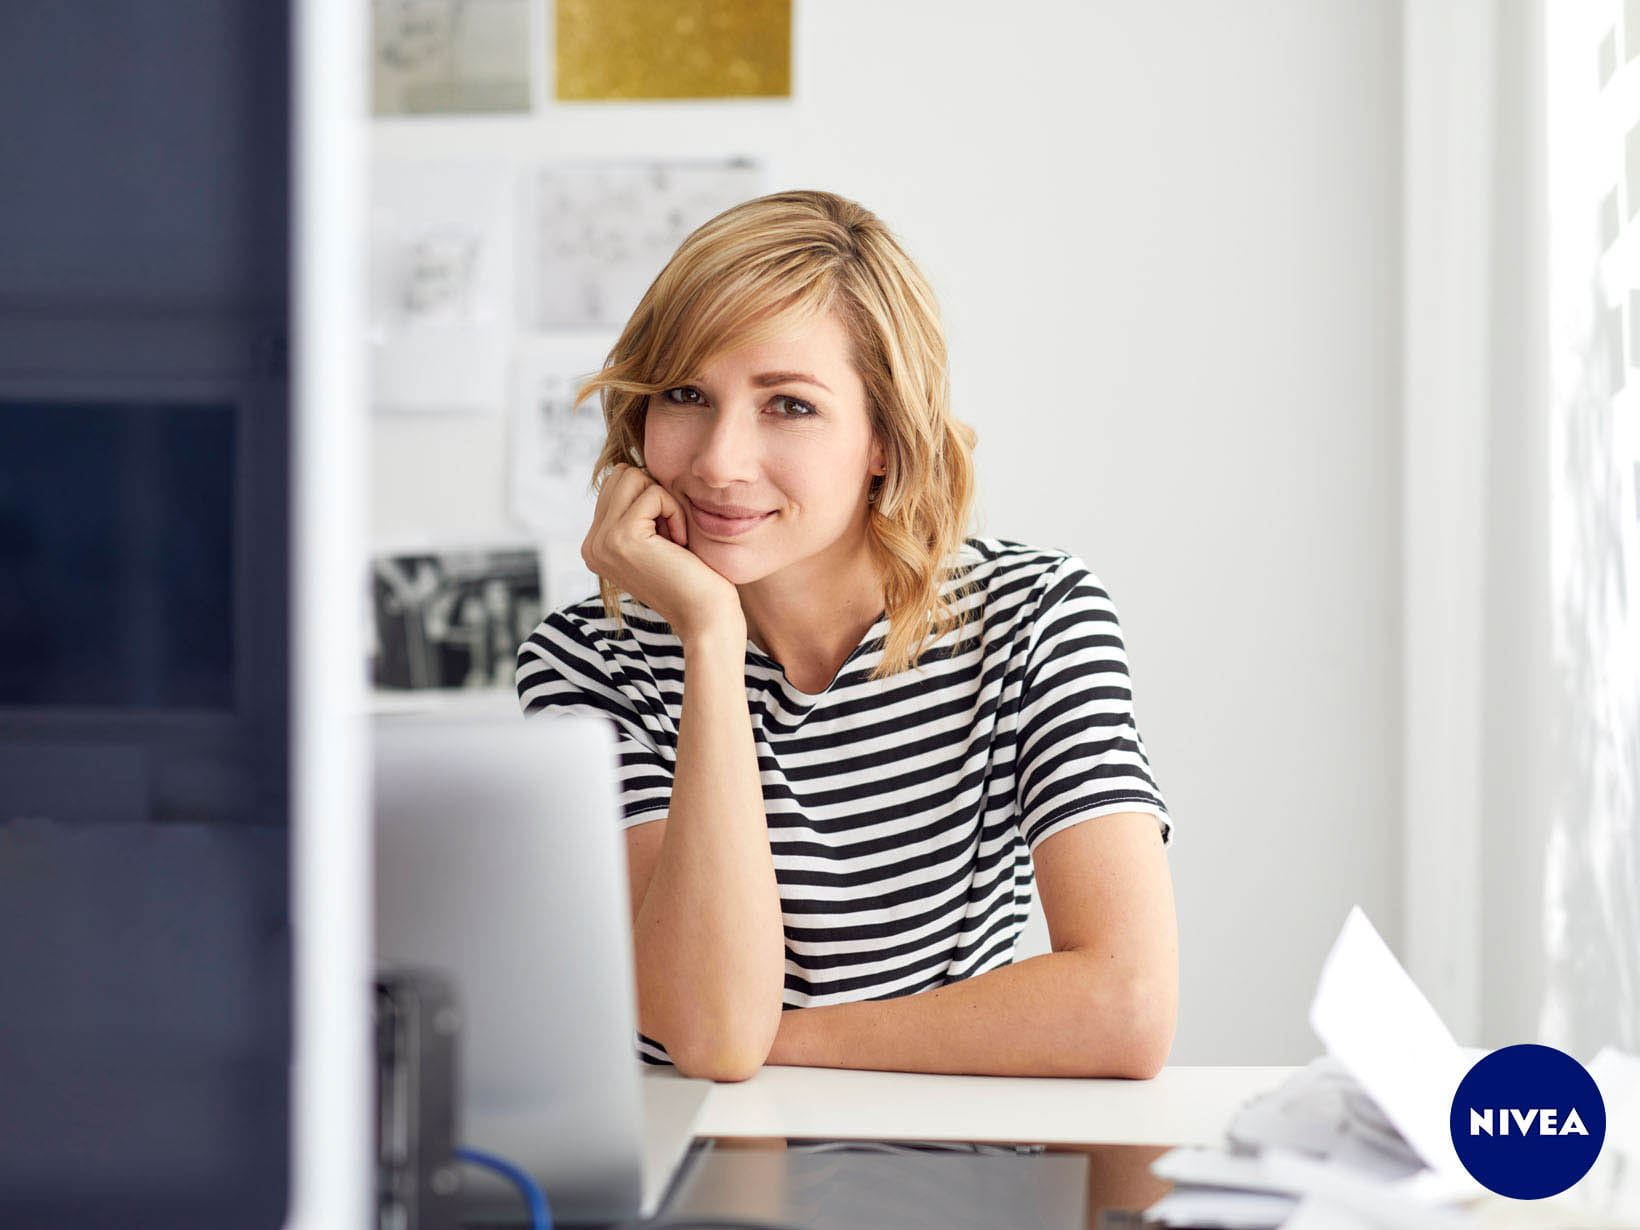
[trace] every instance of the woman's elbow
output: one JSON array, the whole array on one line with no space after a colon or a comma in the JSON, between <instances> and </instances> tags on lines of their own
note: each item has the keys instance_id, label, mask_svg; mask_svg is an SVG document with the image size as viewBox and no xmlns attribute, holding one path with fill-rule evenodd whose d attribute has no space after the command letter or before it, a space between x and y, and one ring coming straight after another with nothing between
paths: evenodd
<instances>
[{"instance_id":1,"label":"woman's elbow","mask_svg":"<svg viewBox=\"0 0 1640 1230\"><path fill-rule=\"evenodd\" d=\"M760 1054L755 1047L720 1045L709 1041L702 1044L687 1045L677 1048L668 1048L675 1066L681 1075L692 1078L731 1083L747 1080L761 1069L767 1055L767 1049Z\"/></svg>"},{"instance_id":2,"label":"woman's elbow","mask_svg":"<svg viewBox=\"0 0 1640 1230\"><path fill-rule=\"evenodd\" d=\"M748 1079L760 1070L770 1054L780 1019L777 1012L766 1021L751 1022L743 1016L732 1026L726 1023L712 1024L696 1021L695 1027L677 1030L675 1038L667 1041L667 1051L681 1075L720 1082L738 1082Z\"/></svg>"},{"instance_id":3,"label":"woman's elbow","mask_svg":"<svg viewBox=\"0 0 1640 1230\"><path fill-rule=\"evenodd\" d=\"M1173 1046L1177 1020L1177 989L1170 985L1165 987L1137 987L1131 997L1128 1018L1131 1027L1125 1042L1122 1075L1132 1079L1147 1080L1155 1078L1164 1069Z\"/></svg>"},{"instance_id":4,"label":"woman's elbow","mask_svg":"<svg viewBox=\"0 0 1640 1230\"><path fill-rule=\"evenodd\" d=\"M1152 1039L1142 1039L1134 1045L1132 1052L1124 1062L1120 1076L1125 1079L1140 1080L1154 1079L1163 1071L1171 1048L1170 1044L1160 1046Z\"/></svg>"},{"instance_id":5,"label":"woman's elbow","mask_svg":"<svg viewBox=\"0 0 1640 1230\"><path fill-rule=\"evenodd\" d=\"M1167 990L1136 978L1130 982L1118 981L1100 990L1077 1020L1075 1052L1055 1074L1092 1078L1147 1080L1155 1078L1164 1068L1172 1048L1176 1018L1175 997Z\"/></svg>"}]
</instances>

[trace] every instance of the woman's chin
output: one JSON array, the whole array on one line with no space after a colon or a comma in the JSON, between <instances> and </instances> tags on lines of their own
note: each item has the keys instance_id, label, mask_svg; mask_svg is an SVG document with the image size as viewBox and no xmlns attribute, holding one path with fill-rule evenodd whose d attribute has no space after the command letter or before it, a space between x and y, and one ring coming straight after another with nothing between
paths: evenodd
<instances>
[{"instance_id":1,"label":"woman's chin","mask_svg":"<svg viewBox=\"0 0 1640 1230\"><path fill-rule=\"evenodd\" d=\"M697 545L692 543L691 548L698 557L716 572L738 587L763 578L773 570L762 565L732 544L715 543L709 540L703 540Z\"/></svg>"}]
</instances>

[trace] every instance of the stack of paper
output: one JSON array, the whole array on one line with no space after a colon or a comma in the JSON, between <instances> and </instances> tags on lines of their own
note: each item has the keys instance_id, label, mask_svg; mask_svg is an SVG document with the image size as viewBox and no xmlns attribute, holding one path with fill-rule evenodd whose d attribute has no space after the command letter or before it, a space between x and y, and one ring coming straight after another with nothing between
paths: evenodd
<instances>
[{"instance_id":1,"label":"stack of paper","mask_svg":"<svg viewBox=\"0 0 1640 1230\"><path fill-rule=\"evenodd\" d=\"M1144 1213L1148 1222L1172 1226L1273 1230L1466 1230L1513 1226L1593 1228L1640 1225L1640 1061L1607 1048L1589 1068L1607 1103L1607 1145L1589 1176L1559 1198L1533 1202L1506 1200L1483 1189L1464 1169L1451 1142L1448 1113L1459 1082L1484 1051L1460 1047L1358 906L1352 910L1324 964L1309 1020L1328 1053L1240 1110L1229 1125L1225 1149L1176 1149L1156 1159L1151 1170L1176 1186Z\"/></svg>"}]
</instances>

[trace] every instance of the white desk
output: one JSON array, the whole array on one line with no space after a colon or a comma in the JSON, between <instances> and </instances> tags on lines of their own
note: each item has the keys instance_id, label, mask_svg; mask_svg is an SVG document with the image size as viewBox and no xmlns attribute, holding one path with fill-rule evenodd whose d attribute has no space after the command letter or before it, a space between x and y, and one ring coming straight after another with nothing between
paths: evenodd
<instances>
[{"instance_id":1,"label":"white desk","mask_svg":"<svg viewBox=\"0 0 1640 1230\"><path fill-rule=\"evenodd\" d=\"M769 1066L745 1082L711 1085L693 1120L694 1137L780 1137L982 1141L1057 1144L1219 1145L1232 1113L1256 1094L1272 1089L1296 1069L1282 1066L1169 1067L1151 1081L949 1076L799 1067ZM692 1084L667 1067L644 1069L646 1125L666 1116L661 1107L676 1108L681 1090L653 1083Z\"/></svg>"},{"instance_id":2,"label":"white desk","mask_svg":"<svg viewBox=\"0 0 1640 1230\"><path fill-rule=\"evenodd\" d=\"M1222 1145L1225 1126L1235 1111L1253 1096L1272 1089L1296 1069L1282 1066L1169 1067L1151 1081L951 1076L797 1067L769 1066L745 1082L716 1084L685 1079L670 1068L643 1068L645 1208L652 1210L690 1138L787 1138L972 1141L1064 1145Z\"/></svg>"}]
</instances>

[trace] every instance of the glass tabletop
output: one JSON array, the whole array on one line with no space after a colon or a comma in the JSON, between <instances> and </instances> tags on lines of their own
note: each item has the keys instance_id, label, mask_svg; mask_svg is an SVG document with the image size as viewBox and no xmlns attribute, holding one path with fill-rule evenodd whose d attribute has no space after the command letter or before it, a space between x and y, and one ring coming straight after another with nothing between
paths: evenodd
<instances>
[{"instance_id":1,"label":"glass tabletop","mask_svg":"<svg viewBox=\"0 0 1640 1230\"><path fill-rule=\"evenodd\" d=\"M1173 1146L1120 1144L1048 1145L1026 1142L904 1142L737 1137L697 1139L675 1177L660 1211L664 1218L757 1220L814 1230L855 1230L868 1225L883 1230L948 1230L1005 1225L1021 1230L1110 1230L1143 1225L1137 1214L1171 1190L1172 1184L1149 1173L1150 1163Z\"/></svg>"}]
</instances>

